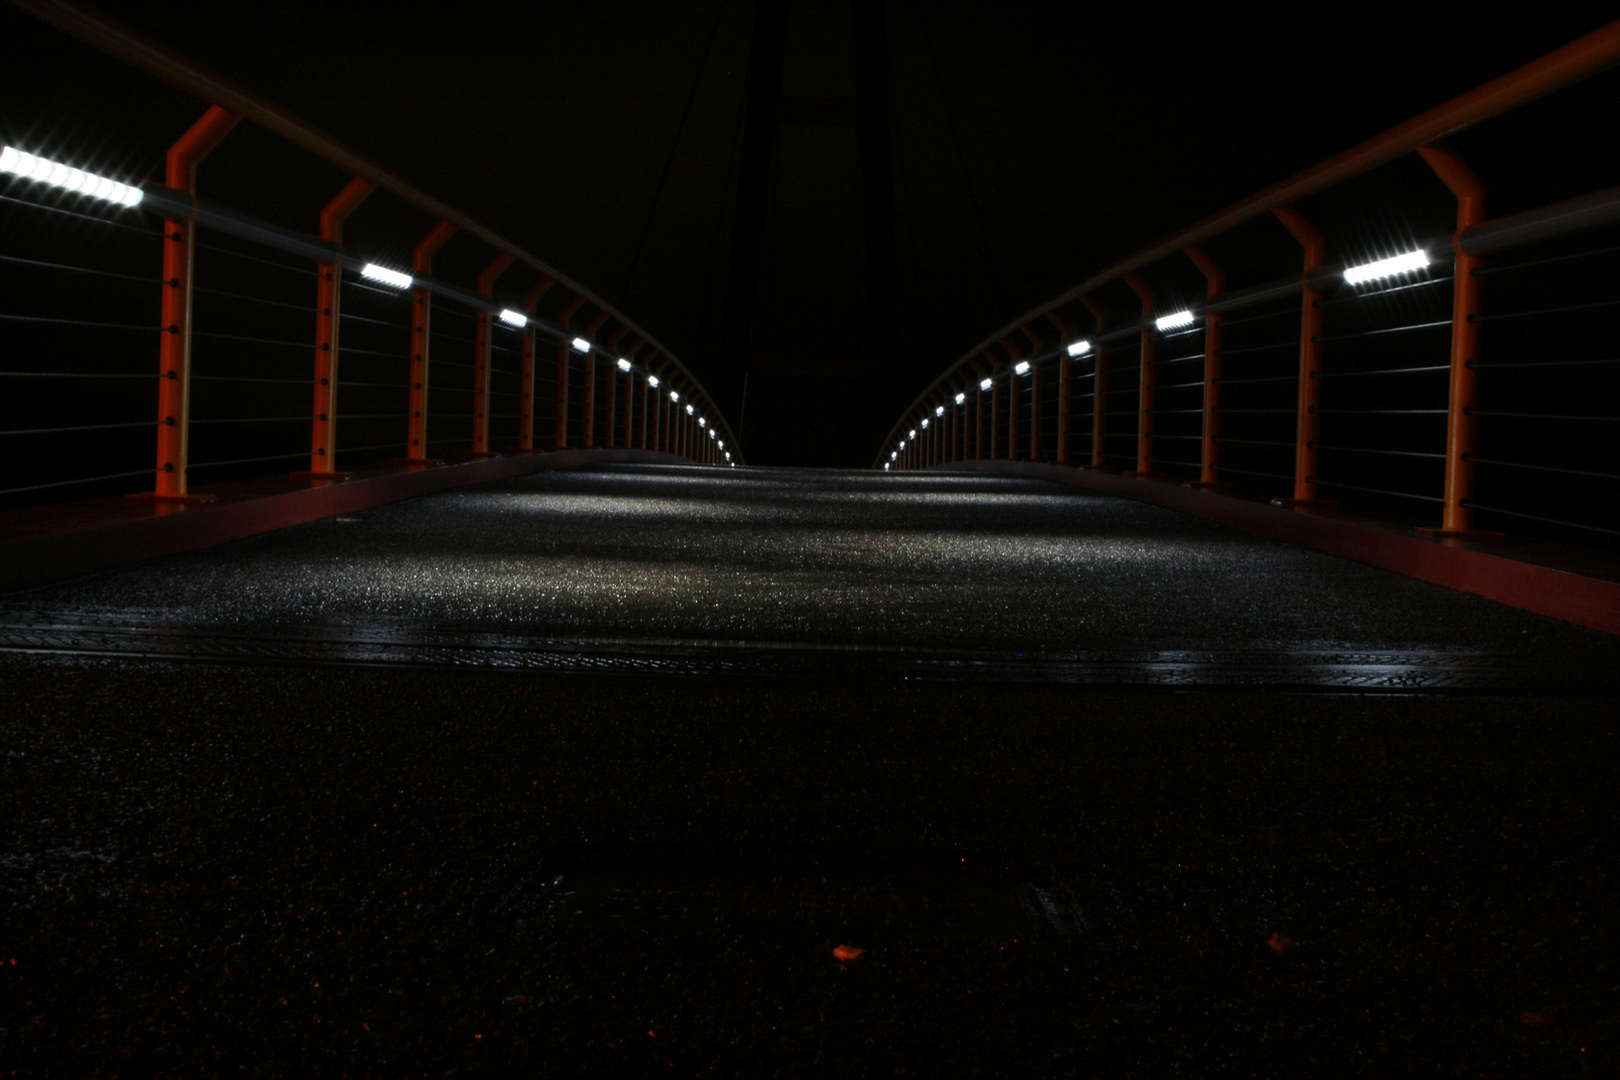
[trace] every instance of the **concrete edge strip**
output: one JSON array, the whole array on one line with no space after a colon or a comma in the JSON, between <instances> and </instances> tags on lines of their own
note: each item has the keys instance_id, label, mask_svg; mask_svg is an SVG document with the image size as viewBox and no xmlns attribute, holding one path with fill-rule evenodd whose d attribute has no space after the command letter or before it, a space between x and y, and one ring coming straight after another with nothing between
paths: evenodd
<instances>
[{"instance_id":1,"label":"concrete edge strip","mask_svg":"<svg viewBox=\"0 0 1620 1080\"><path fill-rule=\"evenodd\" d=\"M1620 634L1620 582L1520 561L1453 542L1400 531L1398 527L1282 508L1168 482L1125 477L1088 469L1037 462L982 460L933 466L929 471L965 471L1044 479L1183 512L1203 519L1404 574L1521 609L1612 634Z\"/></svg>"},{"instance_id":2,"label":"concrete edge strip","mask_svg":"<svg viewBox=\"0 0 1620 1080\"><path fill-rule=\"evenodd\" d=\"M420 469L390 469L340 482L319 484L255 498L185 506L182 511L18 540L0 540L0 593L31 588L133 562L195 549L454 488L516 477L536 472L615 462L694 464L687 458L663 452L614 449L590 449L521 454Z\"/></svg>"}]
</instances>

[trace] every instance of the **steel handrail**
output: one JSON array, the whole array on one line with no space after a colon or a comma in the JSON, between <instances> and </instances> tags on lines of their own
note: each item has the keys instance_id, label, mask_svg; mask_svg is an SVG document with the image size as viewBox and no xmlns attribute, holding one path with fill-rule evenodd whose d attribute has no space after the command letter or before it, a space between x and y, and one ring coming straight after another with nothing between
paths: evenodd
<instances>
[{"instance_id":1,"label":"steel handrail","mask_svg":"<svg viewBox=\"0 0 1620 1080\"><path fill-rule=\"evenodd\" d=\"M948 370L953 371L1062 307L1114 281L1230 229L1376 168L1405 154L1591 76L1620 62L1620 20L1616 20L1508 73L1270 187L1104 269L1056 297L1028 311L976 345ZM1572 218L1594 214L1593 200L1607 220L1620 220L1620 190L1611 189L1545 208L1537 214ZM1481 224L1463 233L1483 251L1506 245L1515 233L1526 234L1527 214ZM1277 298L1301 285L1297 278L1256 287ZM944 375L919 394L901 415L910 414L942 384ZM905 420L892 427L882 446L890 446Z\"/></svg>"},{"instance_id":2,"label":"steel handrail","mask_svg":"<svg viewBox=\"0 0 1620 1080\"><path fill-rule=\"evenodd\" d=\"M227 109L355 177L366 180L415 207L527 265L558 284L641 339L708 403L705 411L724 428L726 441L737 448L737 463L742 463L741 449L714 399L672 352L595 293L516 244L412 184L285 109L238 84L184 58L179 53L105 15L62 0L9 0L15 7L206 102ZM300 237L307 246L302 253L323 262L328 246L320 239L281 229L288 244ZM477 307L487 302L475 293L438 282L437 288ZM195 210L189 193L166 190L186 201L187 216ZM150 198L157 185L146 186Z\"/></svg>"}]
</instances>

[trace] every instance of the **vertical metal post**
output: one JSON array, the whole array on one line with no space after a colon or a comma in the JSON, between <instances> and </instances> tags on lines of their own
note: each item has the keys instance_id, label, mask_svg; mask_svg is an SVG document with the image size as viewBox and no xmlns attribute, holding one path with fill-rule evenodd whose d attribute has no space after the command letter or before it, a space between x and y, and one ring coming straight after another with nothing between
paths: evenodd
<instances>
[{"instance_id":1,"label":"vertical metal post","mask_svg":"<svg viewBox=\"0 0 1620 1080\"><path fill-rule=\"evenodd\" d=\"M164 218L163 277L156 453L156 479L153 492L134 497L164 501L197 501L200 497L188 495L189 419L191 368L194 232L191 218L179 219ZM240 117L214 105L169 149L166 161L166 185L189 193L195 201L197 164L235 127Z\"/></svg>"},{"instance_id":2,"label":"vertical metal post","mask_svg":"<svg viewBox=\"0 0 1620 1080\"><path fill-rule=\"evenodd\" d=\"M633 369L625 374L624 397L623 404L625 419L620 445L625 449L633 449L635 412L634 405L635 377ZM636 358L644 344L644 340L638 339L637 343L629 352L629 358L633 365Z\"/></svg>"},{"instance_id":3,"label":"vertical metal post","mask_svg":"<svg viewBox=\"0 0 1620 1080\"><path fill-rule=\"evenodd\" d=\"M607 312L601 312L589 323L583 336L594 346L584 355L584 367L585 373L584 386L583 447L587 449L595 447L596 386L598 361L594 344L596 333L608 317Z\"/></svg>"},{"instance_id":4,"label":"vertical metal post","mask_svg":"<svg viewBox=\"0 0 1620 1080\"><path fill-rule=\"evenodd\" d=\"M555 283L554 279L548 276L541 279L524 294L521 309L532 321L524 330L520 374L520 421L517 448L521 451L532 451L534 447L534 402L536 359L536 328L532 320L537 302Z\"/></svg>"},{"instance_id":5,"label":"vertical metal post","mask_svg":"<svg viewBox=\"0 0 1620 1080\"><path fill-rule=\"evenodd\" d=\"M628 325L621 327L611 335L606 344L609 354L607 361L608 382L606 396L607 400L606 435L603 445L607 448L615 448L618 444L618 385L620 374L618 363L618 344L628 332Z\"/></svg>"},{"instance_id":6,"label":"vertical metal post","mask_svg":"<svg viewBox=\"0 0 1620 1080\"><path fill-rule=\"evenodd\" d=\"M987 392L991 394L990 409L992 424L995 413L994 385L986 392L982 385L985 378L993 378L993 362L989 362L982 366L976 363L974 367L975 383L974 454L975 460L983 460L985 456L985 415L986 407L985 396ZM989 445L994 446L993 436Z\"/></svg>"},{"instance_id":7,"label":"vertical metal post","mask_svg":"<svg viewBox=\"0 0 1620 1080\"><path fill-rule=\"evenodd\" d=\"M1294 485L1291 498L1272 500L1275 505L1298 506L1322 505L1317 489L1320 382L1317 377L1321 358L1321 312L1318 304L1322 294L1311 289L1312 274L1326 261L1326 240L1308 221L1291 208L1273 208L1274 214L1304 250L1304 266L1301 277L1301 318Z\"/></svg>"},{"instance_id":8,"label":"vertical metal post","mask_svg":"<svg viewBox=\"0 0 1620 1080\"><path fill-rule=\"evenodd\" d=\"M1029 376L1030 380L1030 417L1028 443L1028 460L1037 462L1040 458L1042 433L1040 412L1041 392L1041 372L1038 358L1045 349L1044 341L1036 334L1031 326L1025 325L1021 330L1032 345Z\"/></svg>"},{"instance_id":9,"label":"vertical metal post","mask_svg":"<svg viewBox=\"0 0 1620 1080\"><path fill-rule=\"evenodd\" d=\"M990 406L989 458L994 461L999 455L1000 422L1001 410L1001 381L996 376L993 369L988 377L992 380Z\"/></svg>"},{"instance_id":10,"label":"vertical metal post","mask_svg":"<svg viewBox=\"0 0 1620 1080\"><path fill-rule=\"evenodd\" d=\"M665 371L661 365L656 367L650 360L648 366L649 373L657 375L660 381L659 387L654 388L648 383L648 391L651 396L645 422L650 431L646 436L644 448L656 451L662 450L664 403L667 399Z\"/></svg>"},{"instance_id":11,"label":"vertical metal post","mask_svg":"<svg viewBox=\"0 0 1620 1080\"><path fill-rule=\"evenodd\" d=\"M294 473L293 478L336 479L340 475L335 470L338 412L339 350L343 264L341 255L335 262L317 264L316 330L310 463L307 473ZM344 222L375 189L374 182L356 177L320 212L319 236L341 249Z\"/></svg>"},{"instance_id":12,"label":"vertical metal post","mask_svg":"<svg viewBox=\"0 0 1620 1080\"><path fill-rule=\"evenodd\" d=\"M1017 385L1017 372L1012 370L1017 363L1017 351L1013 344L1003 339L1001 346L1008 356L1008 461L1017 461L1017 418L1019 418L1019 385Z\"/></svg>"},{"instance_id":13,"label":"vertical metal post","mask_svg":"<svg viewBox=\"0 0 1620 1080\"><path fill-rule=\"evenodd\" d=\"M1132 475L1147 477L1157 475L1153 465L1153 412L1156 405L1156 344L1157 332L1152 320L1155 314L1156 298L1145 282L1135 275L1125 275L1123 279L1142 302L1140 334L1140 347L1137 452L1136 467Z\"/></svg>"},{"instance_id":14,"label":"vertical metal post","mask_svg":"<svg viewBox=\"0 0 1620 1080\"><path fill-rule=\"evenodd\" d=\"M572 363L572 343L566 338L557 344L556 395L554 447L560 450L568 447L568 429L570 386L570 371ZM559 326L565 331L569 330L572 317L585 302L584 296L577 294L566 303L559 313Z\"/></svg>"},{"instance_id":15,"label":"vertical metal post","mask_svg":"<svg viewBox=\"0 0 1620 1080\"><path fill-rule=\"evenodd\" d=\"M1048 312L1047 316L1057 330L1059 335L1058 406L1055 458L1057 464L1067 464L1070 423L1072 373L1072 359L1067 350L1067 346L1073 339L1066 322L1055 312Z\"/></svg>"},{"instance_id":16,"label":"vertical metal post","mask_svg":"<svg viewBox=\"0 0 1620 1080\"><path fill-rule=\"evenodd\" d=\"M473 413L472 457L496 456L489 451L490 407L490 379L492 363L491 337L493 314L480 309L475 315L474 372L472 409ZM487 298L492 297L494 282L514 261L514 255L503 253L496 256L481 272L477 280L478 295Z\"/></svg>"},{"instance_id":17,"label":"vertical metal post","mask_svg":"<svg viewBox=\"0 0 1620 1080\"><path fill-rule=\"evenodd\" d=\"M1433 144L1418 147L1419 154L1457 199L1457 230L1453 237L1454 266L1443 515L1439 535L1497 538L1502 534L1473 529L1473 512L1468 503L1474 491L1474 422L1471 412L1477 392L1475 366L1479 344L1480 280L1475 274L1481 260L1463 249L1459 240L1465 230L1485 220L1485 188L1474 174L1447 146Z\"/></svg>"},{"instance_id":18,"label":"vertical metal post","mask_svg":"<svg viewBox=\"0 0 1620 1080\"><path fill-rule=\"evenodd\" d=\"M430 460L427 455L427 434L430 345L431 292L425 284L419 282L412 290L412 345L411 349L407 462L425 464ZM433 256L454 235L458 227L446 221L440 221L416 247L413 254L413 270L418 279L427 279L431 274Z\"/></svg>"},{"instance_id":19,"label":"vertical metal post","mask_svg":"<svg viewBox=\"0 0 1620 1080\"><path fill-rule=\"evenodd\" d=\"M1108 312L1090 295L1079 297L1097 322L1092 351L1094 359L1092 443L1090 458L1090 467L1097 469L1105 468L1106 399L1108 376L1107 348L1101 339L1104 332L1110 325Z\"/></svg>"},{"instance_id":20,"label":"vertical metal post","mask_svg":"<svg viewBox=\"0 0 1620 1080\"><path fill-rule=\"evenodd\" d=\"M1222 372L1222 315L1207 308L1224 291L1224 272L1203 250L1189 246L1182 251L1206 279L1205 339L1199 487L1220 487L1218 468L1221 376Z\"/></svg>"}]
</instances>

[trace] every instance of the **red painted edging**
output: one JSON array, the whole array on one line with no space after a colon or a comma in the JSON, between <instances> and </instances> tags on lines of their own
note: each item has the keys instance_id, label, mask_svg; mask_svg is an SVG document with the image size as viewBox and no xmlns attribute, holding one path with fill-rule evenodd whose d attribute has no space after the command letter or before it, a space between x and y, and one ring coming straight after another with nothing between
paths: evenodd
<instances>
[{"instance_id":1,"label":"red painted edging","mask_svg":"<svg viewBox=\"0 0 1620 1080\"><path fill-rule=\"evenodd\" d=\"M1055 464L996 460L961 462L932 467L937 471L970 471L1039 478L1150 503L1215 522L1423 579L1519 608L1613 634L1620 634L1620 582L1509 558L1457 541L1427 537L1402 527L1342 516L1292 510L1166 482L1132 478Z\"/></svg>"},{"instance_id":2,"label":"red painted edging","mask_svg":"<svg viewBox=\"0 0 1620 1080\"><path fill-rule=\"evenodd\" d=\"M535 472L609 462L692 464L687 458L661 452L609 449L523 454L416 469L389 468L338 483L298 486L218 502L149 507L131 514L117 500L105 500L108 521L0 541L0 591L23 589L131 562L203 547L453 488L509 478Z\"/></svg>"}]
</instances>

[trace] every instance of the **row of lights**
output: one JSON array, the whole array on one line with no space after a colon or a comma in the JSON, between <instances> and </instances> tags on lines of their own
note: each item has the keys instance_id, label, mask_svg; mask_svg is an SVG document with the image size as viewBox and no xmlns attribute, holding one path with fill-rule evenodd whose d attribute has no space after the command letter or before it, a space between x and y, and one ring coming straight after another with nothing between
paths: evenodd
<instances>
[{"instance_id":1,"label":"row of lights","mask_svg":"<svg viewBox=\"0 0 1620 1080\"><path fill-rule=\"evenodd\" d=\"M28 179L125 207L139 206L145 195L140 188L64 165L5 145L0 148L0 173ZM365 263L360 270L360 277L400 290L412 287L416 283L412 275L375 263ZM706 430L729 464L731 456L713 428L707 426L706 418L696 413L693 404L685 405L686 414L696 416L699 427ZM500 311L497 316L502 323L519 329L527 327L530 320L525 314L508 308ZM582 337L575 337L570 344L575 351L589 354L593 345ZM620 371L630 372L633 366L628 359L619 358L616 365ZM650 387L660 387L659 377L649 373L647 377ZM679 391L669 389L670 401L680 403Z\"/></svg>"},{"instance_id":2,"label":"row of lights","mask_svg":"<svg viewBox=\"0 0 1620 1080\"><path fill-rule=\"evenodd\" d=\"M1345 282L1353 285L1396 276L1429 267L1431 261L1426 251L1419 250L1347 268L1342 272ZM1161 332L1180 329L1192 325L1196 320L1196 315L1188 308L1155 319L1155 328ZM918 429L913 427L891 452L889 462L884 463L883 468L887 471L908 443L916 438ZM1092 351L1090 340L1080 339L1065 347L1069 357L1084 356ZM1012 368L1015 375L1022 376L1030 372L1031 362L1023 359ZM989 392L993 386L993 378L985 377L979 383L980 391ZM965 403L966 393L958 392L953 402L960 407ZM936 417L942 416L945 408L942 404L933 411ZM929 426L929 420L924 417L918 426L924 430Z\"/></svg>"}]
</instances>

